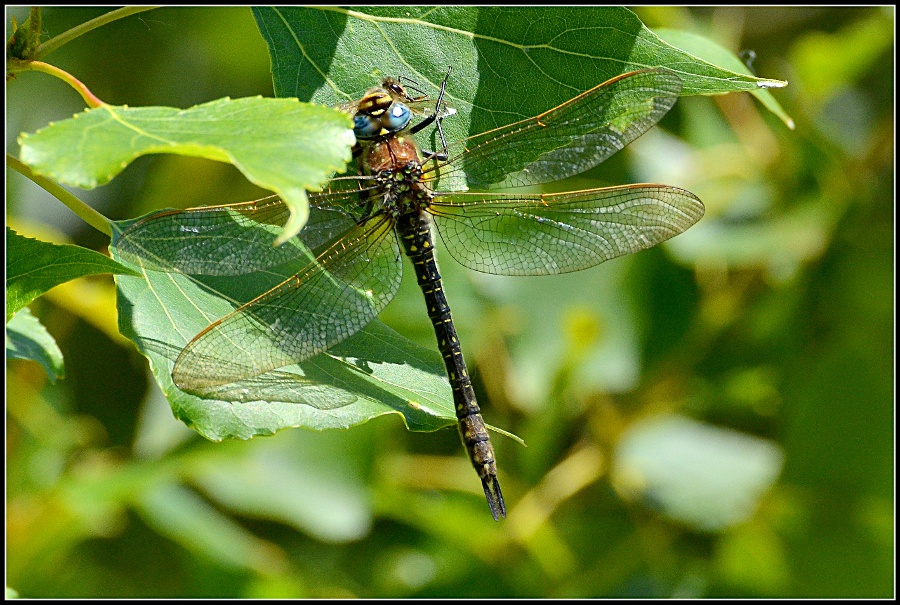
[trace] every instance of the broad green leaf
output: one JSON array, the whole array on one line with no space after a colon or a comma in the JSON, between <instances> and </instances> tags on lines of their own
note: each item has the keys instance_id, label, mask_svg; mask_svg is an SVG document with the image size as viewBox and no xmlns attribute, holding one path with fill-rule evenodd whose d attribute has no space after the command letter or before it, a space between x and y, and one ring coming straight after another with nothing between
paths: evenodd
<instances>
[{"instance_id":1,"label":"broad green leaf","mask_svg":"<svg viewBox=\"0 0 900 605\"><path fill-rule=\"evenodd\" d=\"M6 353L8 359L26 359L35 361L42 365L53 383L64 376L64 365L62 353L55 341L38 319L33 316L28 308L23 308L10 319L6 326Z\"/></svg>"},{"instance_id":2,"label":"broad green leaf","mask_svg":"<svg viewBox=\"0 0 900 605\"><path fill-rule=\"evenodd\" d=\"M87 110L71 119L52 124L34 134L21 134L21 159L38 173L63 183L91 189L109 181L140 155L155 153L172 153L202 157L232 163L253 183L278 193L291 209L291 219L279 242L296 234L305 223L308 210L306 190L318 190L330 175L343 169L350 156L350 148L354 142L348 116L328 108L299 102L294 99L253 98L221 99L183 110L166 107L146 107L132 108L107 105Z\"/></svg>"},{"instance_id":3,"label":"broad green leaf","mask_svg":"<svg viewBox=\"0 0 900 605\"><path fill-rule=\"evenodd\" d=\"M311 434L305 431L289 431L270 439L256 440L251 444L233 443L233 447L219 447L207 450L206 455L194 459L186 478L220 506L244 516L281 522L325 542L340 543L361 540L372 528L372 509L369 483L371 479L365 464L359 463L371 449L371 441L363 435L351 444L344 435L333 431L327 434ZM239 449L239 457L232 453Z\"/></svg>"},{"instance_id":4,"label":"broad green leaf","mask_svg":"<svg viewBox=\"0 0 900 605\"><path fill-rule=\"evenodd\" d=\"M429 431L456 423L451 394L440 354L412 344L377 321L323 355L246 380L208 389L202 397L183 392L173 385L171 374L175 359L187 343L209 324L298 271L306 261L301 257L295 262L234 277L197 277L171 272L145 270L142 277L119 277L120 332L133 340L149 360L155 377L168 399L176 416L209 439L242 438L271 434L280 429L300 426L317 429L350 427L387 413L400 413L410 430ZM109 250L118 258L115 243L129 222L114 224L114 241Z\"/></svg>"},{"instance_id":5,"label":"broad green leaf","mask_svg":"<svg viewBox=\"0 0 900 605\"><path fill-rule=\"evenodd\" d=\"M858 84L873 67L895 45L895 20L893 8L878 12L872 12L864 19L842 23L840 29L832 33L817 31L793 42L787 59L803 85L803 92L809 96L809 100L817 105L824 102L833 94L842 92Z\"/></svg>"},{"instance_id":6,"label":"broad green leaf","mask_svg":"<svg viewBox=\"0 0 900 605\"><path fill-rule=\"evenodd\" d=\"M784 460L784 452L773 442L735 431L712 426L679 416L664 416L649 419L633 425L618 443L612 478L619 492L632 499L640 500L672 518L705 531L718 531L747 520L767 490L771 488L781 471Z\"/></svg>"},{"instance_id":7,"label":"broad green leaf","mask_svg":"<svg viewBox=\"0 0 900 605\"><path fill-rule=\"evenodd\" d=\"M690 52L694 55L721 66L725 66L735 72L750 75L750 71L745 64L726 49L706 38L689 32L667 29L658 29L656 32L659 37L672 45ZM790 129L794 129L794 123L770 92L764 89L750 91L763 105L782 120Z\"/></svg>"},{"instance_id":8,"label":"broad green leaf","mask_svg":"<svg viewBox=\"0 0 900 605\"><path fill-rule=\"evenodd\" d=\"M271 545L219 510L191 490L171 481L157 481L150 490L145 490L137 499L137 509L147 523L161 534L184 546L187 550L199 553L227 568L247 569L259 572L268 571L279 564L278 552Z\"/></svg>"},{"instance_id":9,"label":"broad green leaf","mask_svg":"<svg viewBox=\"0 0 900 605\"><path fill-rule=\"evenodd\" d=\"M276 95L309 99L328 105L355 99L386 75L411 77L425 91L434 95L449 66L453 67L446 98L459 112L444 123L449 142L539 114L619 74L648 67L666 67L676 72L683 81L682 95L709 94L756 90L785 83L759 78L708 63L662 41L629 10L615 7L381 7L343 8L256 7L252 11L269 46Z\"/></svg>"},{"instance_id":10,"label":"broad green leaf","mask_svg":"<svg viewBox=\"0 0 900 605\"><path fill-rule=\"evenodd\" d=\"M116 273L135 274L133 270L97 252L77 246L53 244L25 237L7 227L7 296L6 300L7 322L20 309L53 287L76 278L94 274Z\"/></svg>"}]
</instances>

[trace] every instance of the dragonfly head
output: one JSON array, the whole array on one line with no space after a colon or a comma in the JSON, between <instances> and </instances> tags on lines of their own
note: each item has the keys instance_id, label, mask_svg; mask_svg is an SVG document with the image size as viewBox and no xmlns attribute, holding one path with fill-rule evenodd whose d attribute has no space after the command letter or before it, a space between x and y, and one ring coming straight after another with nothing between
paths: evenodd
<instances>
[{"instance_id":1,"label":"dragonfly head","mask_svg":"<svg viewBox=\"0 0 900 605\"><path fill-rule=\"evenodd\" d=\"M362 104L354 117L354 133L358 139L367 140L400 132L408 126L412 118L412 113L409 107L403 103L392 100L387 107L379 106L372 106L375 108L364 110Z\"/></svg>"}]
</instances>

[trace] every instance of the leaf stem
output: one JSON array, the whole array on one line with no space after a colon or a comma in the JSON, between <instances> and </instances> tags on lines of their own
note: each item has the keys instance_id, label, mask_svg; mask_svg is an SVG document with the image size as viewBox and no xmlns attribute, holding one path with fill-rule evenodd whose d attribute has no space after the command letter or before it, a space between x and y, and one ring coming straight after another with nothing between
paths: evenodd
<instances>
[{"instance_id":1,"label":"leaf stem","mask_svg":"<svg viewBox=\"0 0 900 605\"><path fill-rule=\"evenodd\" d=\"M10 154L7 154L7 165L25 176L43 188L59 200L89 225L111 237L112 233L108 219L58 184L44 177L37 174L28 166Z\"/></svg>"},{"instance_id":2,"label":"leaf stem","mask_svg":"<svg viewBox=\"0 0 900 605\"><path fill-rule=\"evenodd\" d=\"M107 104L97 97L79 80L67 72L52 65L39 61L29 61L23 66L25 70L30 70L42 72L59 78L73 87L83 98L85 102L89 107L94 108L100 107Z\"/></svg>"},{"instance_id":3,"label":"leaf stem","mask_svg":"<svg viewBox=\"0 0 900 605\"><path fill-rule=\"evenodd\" d=\"M141 12L153 9L159 7L153 6L131 6L114 10L89 21L81 24L55 37L40 45L34 54L34 58L42 58L51 53L63 45L88 32L96 28L116 20Z\"/></svg>"}]
</instances>

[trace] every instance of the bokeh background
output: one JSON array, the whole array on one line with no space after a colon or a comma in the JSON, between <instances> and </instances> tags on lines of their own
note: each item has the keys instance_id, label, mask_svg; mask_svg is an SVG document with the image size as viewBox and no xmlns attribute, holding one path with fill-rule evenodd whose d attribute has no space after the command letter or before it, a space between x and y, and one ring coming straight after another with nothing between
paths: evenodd
<instances>
[{"instance_id":1,"label":"bokeh background","mask_svg":"<svg viewBox=\"0 0 900 605\"><path fill-rule=\"evenodd\" d=\"M35 362L7 361L7 586L26 597L517 597L890 597L894 590L894 8L650 8L637 11L648 27L692 30L734 51L753 50L755 73L791 83L773 93L797 125L792 132L747 94L683 98L657 128L581 180L593 186L654 180L690 189L707 204L707 215L693 230L661 247L569 276L503 279L469 272L446 257L441 269L487 421L525 438L528 447L494 434L510 518L493 523L455 429L410 434L396 415L344 431L291 430L246 442L208 443L173 418L141 355L117 333L112 280L108 276L64 284L30 305L65 354L66 377L53 385ZM82 36L47 58L111 104L187 106L218 98L273 94L267 50L248 8L168 8L141 13ZM134 217L154 209L246 201L260 194L230 165L179 156L142 157L107 186L75 193L112 219ZM23 234L103 250L108 242L36 185L7 170L7 222ZM41 73L26 73L7 83L7 152L18 155L16 137L83 110L82 99L64 83ZM409 270L401 292L380 318L413 341L434 348L433 335ZM44 9L43 30L53 37L107 9ZM7 8L6 20L25 20L27 8Z\"/></svg>"}]
</instances>

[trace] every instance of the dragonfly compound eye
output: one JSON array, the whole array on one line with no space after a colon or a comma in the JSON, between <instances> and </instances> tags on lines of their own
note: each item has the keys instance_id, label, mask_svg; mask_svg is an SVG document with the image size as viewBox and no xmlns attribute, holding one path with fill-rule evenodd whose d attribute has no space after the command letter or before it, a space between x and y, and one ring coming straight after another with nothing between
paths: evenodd
<instances>
[{"instance_id":1,"label":"dragonfly compound eye","mask_svg":"<svg viewBox=\"0 0 900 605\"><path fill-rule=\"evenodd\" d=\"M381 119L383 127L386 132L385 134L398 132L402 130L408 125L411 120L412 116L411 110L404 103L396 102L392 104L389 110L382 115Z\"/></svg>"},{"instance_id":2,"label":"dragonfly compound eye","mask_svg":"<svg viewBox=\"0 0 900 605\"><path fill-rule=\"evenodd\" d=\"M380 120L373 116L362 113L357 113L354 117L354 133L357 139L370 139L379 135L382 129Z\"/></svg>"}]
</instances>

